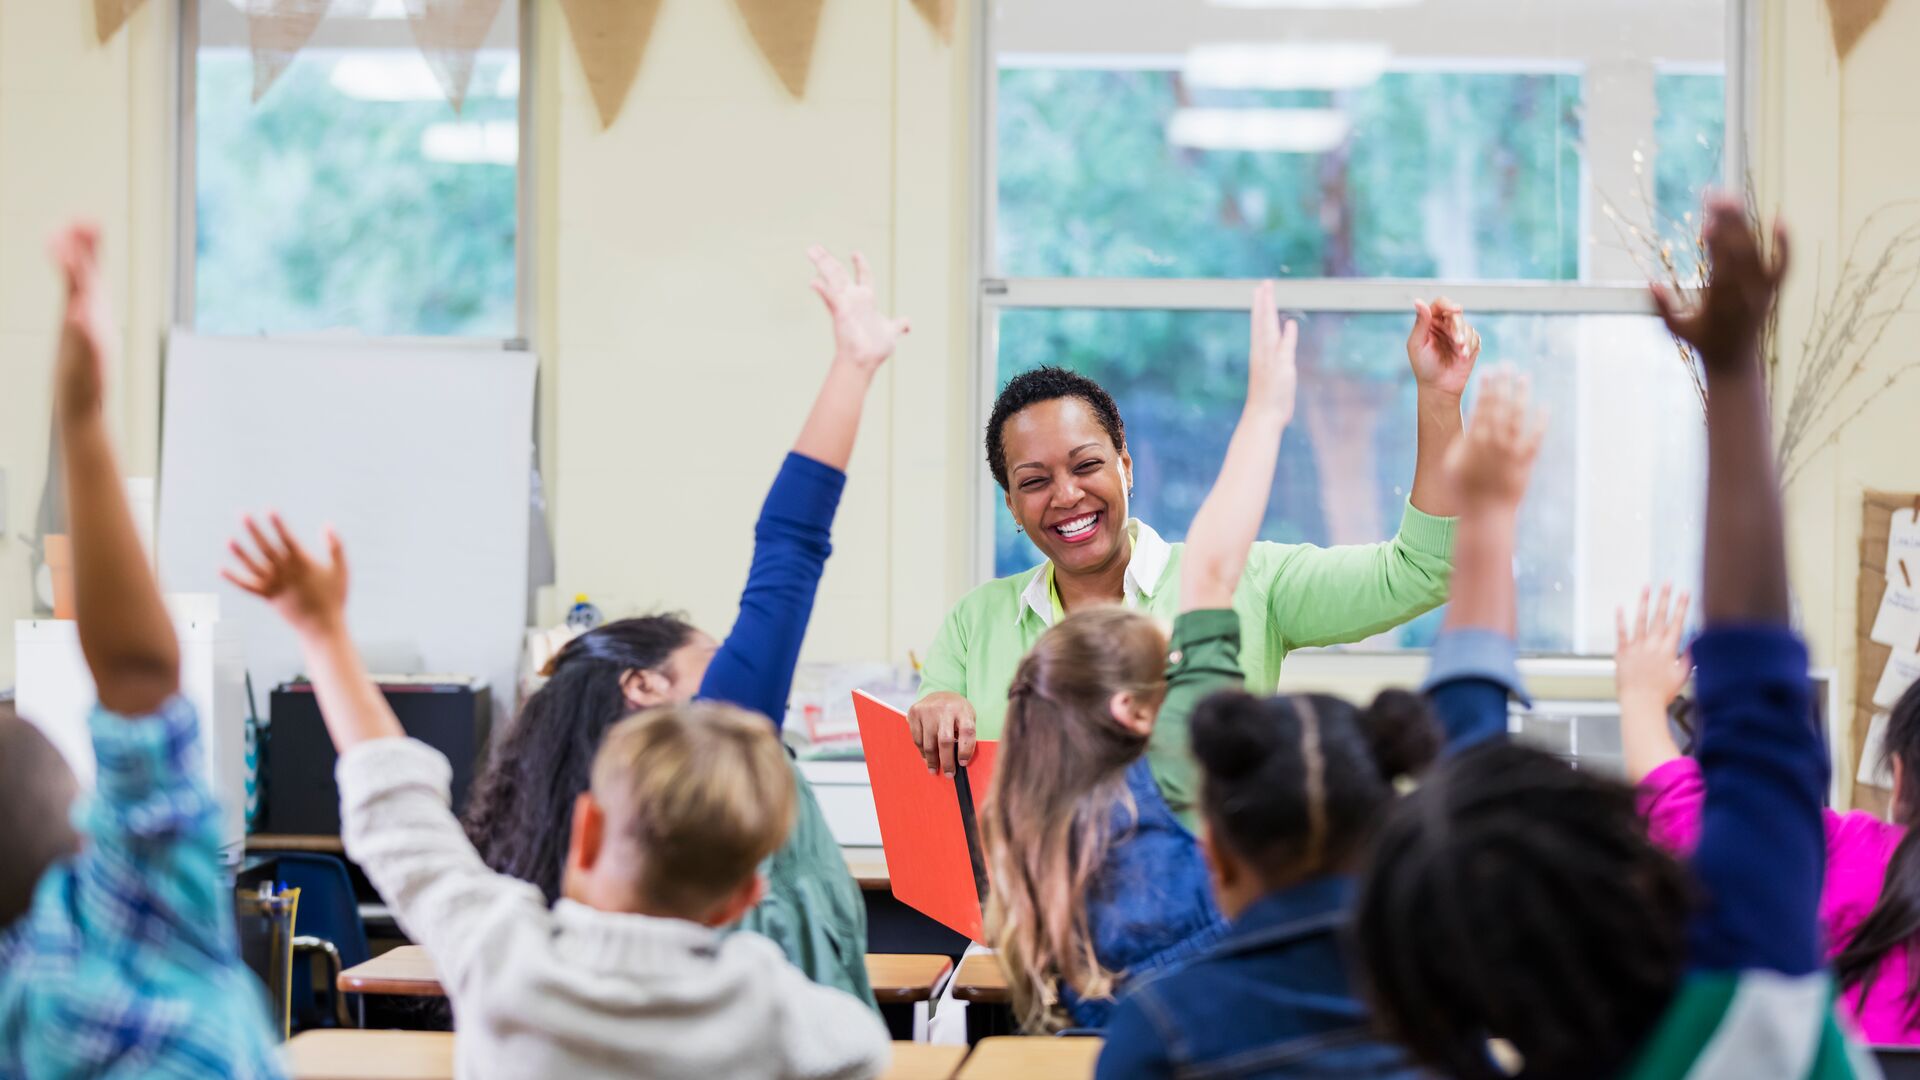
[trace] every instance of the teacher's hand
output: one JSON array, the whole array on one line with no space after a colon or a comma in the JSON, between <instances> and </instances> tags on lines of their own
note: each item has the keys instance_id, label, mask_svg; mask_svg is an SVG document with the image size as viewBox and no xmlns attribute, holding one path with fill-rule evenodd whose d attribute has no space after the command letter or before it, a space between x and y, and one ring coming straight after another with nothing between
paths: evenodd
<instances>
[{"instance_id":1,"label":"teacher's hand","mask_svg":"<svg viewBox=\"0 0 1920 1080\"><path fill-rule=\"evenodd\" d=\"M975 752L975 712L970 702L961 694L950 692L935 692L915 703L908 713L911 734L931 770L952 776L957 766L969 764Z\"/></svg>"}]
</instances>

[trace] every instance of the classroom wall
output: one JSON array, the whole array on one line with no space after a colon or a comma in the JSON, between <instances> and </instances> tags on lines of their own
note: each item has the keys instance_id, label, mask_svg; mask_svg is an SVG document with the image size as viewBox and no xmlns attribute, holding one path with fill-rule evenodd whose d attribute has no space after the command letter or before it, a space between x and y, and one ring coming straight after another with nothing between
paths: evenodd
<instances>
[{"instance_id":1,"label":"classroom wall","mask_svg":"<svg viewBox=\"0 0 1920 1080\"><path fill-rule=\"evenodd\" d=\"M1795 267L1783 299L1780 335L1786 357L1797 355L1821 288L1830 288L1847 248L1869 214L1883 205L1920 194L1920 101L1911 93L1911 61L1920 50L1920 4L1890 4L1843 64L1835 56L1824 4L1763 4L1753 169L1763 205L1780 211L1793 229ZM1920 414L1920 376L1880 389L1887 377L1920 357L1920 314L1899 315L1877 348L1865 356L1862 384L1873 388L1875 401L1820 453L1788 492L1789 529L1795 597L1818 664L1837 667L1851 710L1861 492L1866 489L1920 491L1920 455L1915 455L1914 417ZM1862 251L1878 251L1887 231L1867 232ZM1920 204L1901 219L1920 222Z\"/></svg>"}]
</instances>

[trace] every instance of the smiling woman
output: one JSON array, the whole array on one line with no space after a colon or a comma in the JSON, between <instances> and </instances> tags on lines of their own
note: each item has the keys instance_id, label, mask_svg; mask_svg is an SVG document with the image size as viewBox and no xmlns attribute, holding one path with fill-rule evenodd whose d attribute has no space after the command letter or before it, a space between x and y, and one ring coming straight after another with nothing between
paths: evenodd
<instances>
[{"instance_id":1,"label":"smiling woman","mask_svg":"<svg viewBox=\"0 0 1920 1080\"><path fill-rule=\"evenodd\" d=\"M926 661L920 699L908 713L912 732L929 766L947 773L972 760L976 739L1000 736L1012 672L1041 634L1068 613L1104 603L1124 603L1168 620L1179 610L1179 568L1186 545L1164 541L1149 525L1129 515L1134 473L1119 407L1098 382L1062 368L1043 367L1012 378L995 401L985 440L989 466L1015 522L1047 559L1039 567L986 583L965 596L948 615ZM1232 602L1242 621L1242 661L1251 692L1271 693L1290 649L1357 641L1399 625L1438 605L1445 598L1452 546L1452 499L1439 483L1439 462L1460 430L1460 398L1479 352L1479 339L1457 306L1440 300L1419 305L1406 351L1417 382L1417 466L1412 491L1397 536L1381 544L1340 547L1255 543Z\"/></svg>"}]
</instances>

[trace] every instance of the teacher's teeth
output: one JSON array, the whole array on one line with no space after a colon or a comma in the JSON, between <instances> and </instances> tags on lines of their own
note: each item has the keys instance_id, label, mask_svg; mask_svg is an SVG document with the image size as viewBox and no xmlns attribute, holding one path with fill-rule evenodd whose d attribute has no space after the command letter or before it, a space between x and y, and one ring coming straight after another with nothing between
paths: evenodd
<instances>
[{"instance_id":1,"label":"teacher's teeth","mask_svg":"<svg viewBox=\"0 0 1920 1080\"><path fill-rule=\"evenodd\" d=\"M1084 535L1092 530L1097 523L1098 517L1096 513L1056 525L1055 530L1062 536L1066 538L1076 538Z\"/></svg>"}]
</instances>

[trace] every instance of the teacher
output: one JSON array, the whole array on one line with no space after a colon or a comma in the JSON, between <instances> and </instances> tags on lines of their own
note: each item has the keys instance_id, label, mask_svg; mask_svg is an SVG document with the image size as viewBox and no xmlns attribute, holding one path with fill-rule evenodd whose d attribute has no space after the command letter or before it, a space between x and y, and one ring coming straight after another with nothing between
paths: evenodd
<instances>
[{"instance_id":1,"label":"teacher","mask_svg":"<svg viewBox=\"0 0 1920 1080\"><path fill-rule=\"evenodd\" d=\"M1054 366L1016 375L996 399L985 436L988 464L1016 524L1047 558L1040 567L978 586L950 611L926 659L919 699L909 712L910 730L930 768L949 774L973 758L976 741L1000 736L1010 680L1019 662L1044 631L1068 613L1099 604L1126 603L1170 622L1179 609L1178 582L1184 544L1170 544L1127 512L1134 476L1120 412L1110 395L1091 379ZM1442 482L1441 461L1462 428L1460 400L1481 345L1458 306L1444 299L1415 304L1416 318L1406 348L1417 384L1417 461L1411 494L1396 537L1381 544L1335 547L1263 542L1253 545L1233 603L1242 623L1241 660L1251 692L1272 693L1285 655L1292 649L1355 642L1407 622L1444 602L1451 563L1455 501Z\"/></svg>"}]
</instances>

